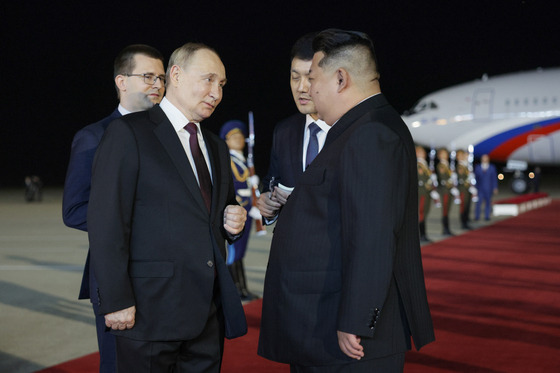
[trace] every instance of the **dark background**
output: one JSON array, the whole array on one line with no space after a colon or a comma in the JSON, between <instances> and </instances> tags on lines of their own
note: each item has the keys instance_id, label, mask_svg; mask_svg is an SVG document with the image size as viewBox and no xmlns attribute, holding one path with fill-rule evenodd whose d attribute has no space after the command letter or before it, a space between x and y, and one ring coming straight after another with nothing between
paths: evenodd
<instances>
[{"instance_id":1,"label":"dark background","mask_svg":"<svg viewBox=\"0 0 560 373\"><path fill-rule=\"evenodd\" d=\"M189 41L203 42L215 48L225 64L228 79L223 101L212 116L202 124L217 132L226 119L246 120L248 111L254 111L256 131L256 170L261 176L266 173L273 125L296 111L289 87L289 51L294 41L305 33L332 27L364 31L373 39L380 65L382 90L399 112L409 109L421 96L438 89L479 78L484 74L493 75L560 65L560 18L556 2L543 0L473 1L444 0L410 1L369 0L359 1L216 1L195 3L190 1L124 2L116 1L4 1L0 7L1 26L2 116L0 130L0 186L21 186L25 175L35 174L41 176L47 186L63 186L72 138L77 130L108 115L118 104L112 76L112 62L117 53L127 44L144 43L156 47L168 58L174 49Z\"/></svg>"}]
</instances>

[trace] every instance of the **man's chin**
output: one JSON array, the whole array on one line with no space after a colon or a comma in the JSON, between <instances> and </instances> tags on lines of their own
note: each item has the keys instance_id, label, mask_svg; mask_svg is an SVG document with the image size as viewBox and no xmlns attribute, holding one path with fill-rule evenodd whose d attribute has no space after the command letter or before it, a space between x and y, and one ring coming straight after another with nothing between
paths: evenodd
<instances>
[{"instance_id":1,"label":"man's chin","mask_svg":"<svg viewBox=\"0 0 560 373\"><path fill-rule=\"evenodd\" d=\"M315 108L314 107L304 106L299 105L298 108L299 112L305 115L310 114L315 114L316 112Z\"/></svg>"}]
</instances>

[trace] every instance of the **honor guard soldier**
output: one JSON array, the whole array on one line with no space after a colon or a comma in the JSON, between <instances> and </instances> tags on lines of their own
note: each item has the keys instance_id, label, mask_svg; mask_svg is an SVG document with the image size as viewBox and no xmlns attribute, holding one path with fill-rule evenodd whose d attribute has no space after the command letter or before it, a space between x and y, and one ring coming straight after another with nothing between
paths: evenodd
<instances>
[{"instance_id":1,"label":"honor guard soldier","mask_svg":"<svg viewBox=\"0 0 560 373\"><path fill-rule=\"evenodd\" d=\"M432 179L432 173L429 168L426 158L426 150L421 146L416 146L417 165L418 175L419 214L419 226L421 242L431 242L426 234L426 218L430 210L431 204L431 200L433 197L433 193L437 194Z\"/></svg>"},{"instance_id":2,"label":"honor guard soldier","mask_svg":"<svg viewBox=\"0 0 560 373\"><path fill-rule=\"evenodd\" d=\"M228 244L228 255L226 263L229 269L240 296L243 301L248 301L259 297L248 291L245 271L243 261L244 256L246 252L253 218L251 213L249 213L252 207L252 186L253 184L251 179L246 157L243 152L245 145L247 134L247 127L242 121L236 120L230 120L223 125L220 131L220 137L225 140L229 148L231 160L231 168L236 196L238 203L248 211L247 220L245 224L246 228L241 238L232 244Z\"/></svg>"},{"instance_id":3,"label":"honor guard soldier","mask_svg":"<svg viewBox=\"0 0 560 373\"><path fill-rule=\"evenodd\" d=\"M457 164L456 168L457 176L457 185L460 195L460 220L462 229L472 229L469 225L469 215L472 195L471 194L471 181L468 163L468 155L466 151L459 149L456 154L457 158Z\"/></svg>"},{"instance_id":4,"label":"honor guard soldier","mask_svg":"<svg viewBox=\"0 0 560 373\"><path fill-rule=\"evenodd\" d=\"M453 235L449 228L449 214L450 206L454 198L452 191L454 187L454 182L452 176L452 172L449 163L449 152L444 148L440 148L437 153L437 157L439 162L437 166L437 173L439 185L438 190L442 200L442 215L443 235Z\"/></svg>"}]
</instances>

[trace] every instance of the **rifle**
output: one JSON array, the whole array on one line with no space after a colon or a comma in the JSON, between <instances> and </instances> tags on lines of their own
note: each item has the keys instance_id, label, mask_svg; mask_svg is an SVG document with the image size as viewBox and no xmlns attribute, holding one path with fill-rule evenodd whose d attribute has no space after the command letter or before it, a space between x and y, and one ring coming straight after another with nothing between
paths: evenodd
<instances>
[{"instance_id":1,"label":"rifle","mask_svg":"<svg viewBox=\"0 0 560 373\"><path fill-rule=\"evenodd\" d=\"M266 229L262 223L262 217L257 207L256 202L260 194L258 187L258 183L254 182L257 177L255 173L254 160L254 144L255 140L254 127L254 120L252 111L250 110L248 124L249 122L249 136L247 140L248 148L247 164L250 176L249 181L251 185L252 197L252 206L248 214L255 220L256 235L262 235L266 234Z\"/></svg>"},{"instance_id":2,"label":"rifle","mask_svg":"<svg viewBox=\"0 0 560 373\"><path fill-rule=\"evenodd\" d=\"M457 187L458 185L458 176L456 170L456 151L452 150L450 154L450 162L451 178L453 185L450 192L454 197L454 203L457 204L461 204L460 193Z\"/></svg>"},{"instance_id":3,"label":"rifle","mask_svg":"<svg viewBox=\"0 0 560 373\"><path fill-rule=\"evenodd\" d=\"M470 184L469 191L471 193L472 197L472 202L478 202L478 192L476 186L476 179L473 171L474 155L474 148L472 144L468 146L468 172L469 172L468 176Z\"/></svg>"},{"instance_id":4,"label":"rifle","mask_svg":"<svg viewBox=\"0 0 560 373\"><path fill-rule=\"evenodd\" d=\"M432 181L432 185L434 189L432 191L430 194L431 197L434 201L437 208L441 207L441 202L439 193L437 192L438 182L437 173L435 167L435 163L436 151L434 147L431 147L431 149L429 155L429 169L431 174L430 177Z\"/></svg>"}]
</instances>

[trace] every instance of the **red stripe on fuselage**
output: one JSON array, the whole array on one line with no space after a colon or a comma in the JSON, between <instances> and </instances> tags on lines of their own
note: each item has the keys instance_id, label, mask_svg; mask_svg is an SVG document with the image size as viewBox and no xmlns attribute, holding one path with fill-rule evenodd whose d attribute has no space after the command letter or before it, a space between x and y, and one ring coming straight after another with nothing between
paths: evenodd
<instances>
[{"instance_id":1,"label":"red stripe on fuselage","mask_svg":"<svg viewBox=\"0 0 560 373\"><path fill-rule=\"evenodd\" d=\"M489 155L492 160L505 162L514 151L528 143L528 137L532 135L547 135L553 132L560 130L560 122L554 124L543 127L537 127L529 131L512 138L498 146L492 151Z\"/></svg>"}]
</instances>

